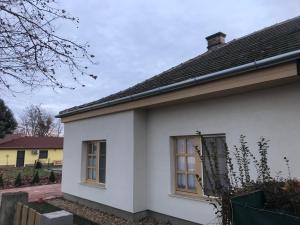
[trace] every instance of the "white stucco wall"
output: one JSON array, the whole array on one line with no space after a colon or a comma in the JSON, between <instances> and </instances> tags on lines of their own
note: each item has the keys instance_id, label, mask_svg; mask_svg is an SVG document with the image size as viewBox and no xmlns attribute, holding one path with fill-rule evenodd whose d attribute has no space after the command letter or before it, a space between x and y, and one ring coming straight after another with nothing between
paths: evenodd
<instances>
[{"instance_id":1,"label":"white stucco wall","mask_svg":"<svg viewBox=\"0 0 300 225\"><path fill-rule=\"evenodd\" d=\"M138 212L142 211L147 210L147 199L146 192L147 188L146 181L146 173L147 175L146 169L147 169L146 165L147 161L146 157L146 135L147 131L146 122L147 122L146 117L146 111L135 111L134 114L134 171L134 175L133 198L133 204L134 212Z\"/></svg>"},{"instance_id":2,"label":"white stucco wall","mask_svg":"<svg viewBox=\"0 0 300 225\"><path fill-rule=\"evenodd\" d=\"M64 151L64 159L63 174L62 191L66 193L121 209L126 211L133 212L133 154L134 144L133 139L134 111L119 113L105 116L82 120L65 124ZM81 184L81 174L82 152L82 142L90 140L105 140L107 141L106 176L106 182L105 189L97 187L88 186Z\"/></svg>"},{"instance_id":3,"label":"white stucco wall","mask_svg":"<svg viewBox=\"0 0 300 225\"><path fill-rule=\"evenodd\" d=\"M147 209L157 212L204 224L208 223L215 217L211 206L206 201L192 200L172 196L170 140L170 136L185 135L192 135L198 130L205 134L225 133L229 148L238 143L240 134L246 134L251 150L256 151L257 147L256 143L260 136L264 136L270 140L269 158L272 171L281 171L286 172L286 167L282 157L287 156L290 160L290 164L293 176L300 177L300 165L297 161L300 157L300 106L299 102L300 92L300 83L290 85L225 97L169 106L163 106L143 111L128 111L74 122L66 123L65 128L63 180L62 190L67 193L131 212L139 212ZM82 141L107 139L107 160L106 189L85 186L81 184Z\"/></svg>"},{"instance_id":4,"label":"white stucco wall","mask_svg":"<svg viewBox=\"0 0 300 225\"><path fill-rule=\"evenodd\" d=\"M300 159L300 106L299 102L300 92L300 84L294 84L285 86L227 97L205 100L192 103L175 105L153 109L148 111L147 116L147 208L154 211L205 224L211 221L214 217L212 209L207 203L170 196L172 188L170 180L171 173L170 164L170 136L194 134L198 130L205 134L225 133L227 142L230 147L238 143L240 134L246 135L250 147L254 152L258 149L256 143L260 136L264 136L270 140L269 158L272 171L281 171L286 172L286 167L282 157L286 156L289 158L292 171L292 175L300 177L300 165L297 160Z\"/></svg>"}]
</instances>

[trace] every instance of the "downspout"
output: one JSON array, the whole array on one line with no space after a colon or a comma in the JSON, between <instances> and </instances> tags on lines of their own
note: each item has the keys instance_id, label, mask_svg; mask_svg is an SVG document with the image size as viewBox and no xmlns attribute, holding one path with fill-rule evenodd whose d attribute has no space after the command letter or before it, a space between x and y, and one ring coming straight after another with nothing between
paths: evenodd
<instances>
[{"instance_id":1,"label":"downspout","mask_svg":"<svg viewBox=\"0 0 300 225\"><path fill-rule=\"evenodd\" d=\"M295 51L294 51L268 58L256 61L235 67L212 73L198 77L189 79L179 82L161 87L153 89L143 92L120 98L113 100L76 109L72 111L67 112L61 111L57 117L59 118L72 115L78 113L109 106L140 99L141 98L147 97L164 93L195 85L219 79L228 77L233 76L240 73L248 72L253 70L260 69L281 63L288 62L288 61L297 60L297 72L300 76L300 59L298 59L300 56L300 49Z\"/></svg>"}]
</instances>

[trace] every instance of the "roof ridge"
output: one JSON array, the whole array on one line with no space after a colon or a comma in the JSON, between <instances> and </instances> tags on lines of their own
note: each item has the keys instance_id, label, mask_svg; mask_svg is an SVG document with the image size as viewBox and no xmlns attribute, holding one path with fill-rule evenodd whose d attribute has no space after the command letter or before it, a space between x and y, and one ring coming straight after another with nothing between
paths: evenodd
<instances>
[{"instance_id":1,"label":"roof ridge","mask_svg":"<svg viewBox=\"0 0 300 225\"><path fill-rule=\"evenodd\" d=\"M300 16L298 16L286 20L263 28L259 30L254 31L251 33L232 40L217 48L216 49L204 52L199 55L193 57L177 65L170 68L159 73L158 74L146 79L127 88L112 94L113 95L119 93L121 93L135 86L150 80L161 75L165 73L170 72L181 67L182 66L187 64L188 63L192 62L197 59L202 57L207 54L218 51L218 50L223 48L235 42L245 38L256 34L264 31L284 24L294 20L300 19ZM110 96L110 95L106 96L103 98Z\"/></svg>"},{"instance_id":2,"label":"roof ridge","mask_svg":"<svg viewBox=\"0 0 300 225\"><path fill-rule=\"evenodd\" d=\"M230 68L277 55L298 49L300 49L300 15L274 24L255 31L230 41L214 50L208 50L185 61L131 86L103 97L94 101L79 105L63 110L58 114L63 114L74 111L74 113L78 109L88 107L100 103L109 102L113 100L119 99L150 90L192 78L198 77L210 73ZM291 41L293 45L285 43Z\"/></svg>"},{"instance_id":3,"label":"roof ridge","mask_svg":"<svg viewBox=\"0 0 300 225\"><path fill-rule=\"evenodd\" d=\"M238 38L233 39L229 42L225 44L226 45L220 47L220 48L232 43L232 42L239 41L239 40L256 34L272 28L277 27L281 25L283 25L287 23L295 20L300 19L300 16L296 16L296 17L291 18L274 24L269 26L267 26L258 30L257 30L245 35Z\"/></svg>"},{"instance_id":4,"label":"roof ridge","mask_svg":"<svg viewBox=\"0 0 300 225\"><path fill-rule=\"evenodd\" d=\"M209 53L218 51L220 49L225 47L234 42L238 41L247 37L251 36L269 29L271 29L292 21L295 20L300 19L300 16L297 16L278 23L272 24L274 25L267 26L258 30L257 30L245 35L238 38L232 39L232 40L228 42L223 45L222 45L215 49L208 51L205 52L190 59L185 61L185 62L179 64L179 65L171 67L171 68L159 74L161 74L167 72L170 70L175 69L175 68L194 60L203 56L204 55Z\"/></svg>"}]
</instances>

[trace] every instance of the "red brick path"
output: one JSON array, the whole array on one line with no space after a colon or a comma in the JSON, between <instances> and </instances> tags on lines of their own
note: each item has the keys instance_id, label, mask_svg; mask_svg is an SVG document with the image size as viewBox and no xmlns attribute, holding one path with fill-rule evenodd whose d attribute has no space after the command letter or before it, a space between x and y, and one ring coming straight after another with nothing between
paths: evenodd
<instances>
[{"instance_id":1,"label":"red brick path","mask_svg":"<svg viewBox=\"0 0 300 225\"><path fill-rule=\"evenodd\" d=\"M40 199L45 199L43 200L56 198L58 197L62 197L61 186L61 184L53 184L51 185L34 186L30 187L18 188L2 190L0 191L0 195L1 193L16 192L20 192L20 191L24 192L28 192L29 196L29 200L30 202L34 201L38 201Z\"/></svg>"}]
</instances>

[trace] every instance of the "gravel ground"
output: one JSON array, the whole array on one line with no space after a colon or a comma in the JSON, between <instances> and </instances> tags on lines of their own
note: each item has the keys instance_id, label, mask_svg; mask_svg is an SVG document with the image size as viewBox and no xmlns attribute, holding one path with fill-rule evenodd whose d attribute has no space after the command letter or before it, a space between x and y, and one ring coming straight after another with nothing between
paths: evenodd
<instances>
[{"instance_id":1,"label":"gravel ground","mask_svg":"<svg viewBox=\"0 0 300 225\"><path fill-rule=\"evenodd\" d=\"M151 218L147 218L139 222L130 222L122 218L106 213L103 212L99 210L91 208L60 198L57 199L47 200L48 203L63 209L79 216L87 219L100 225L169 225L166 223L160 223Z\"/></svg>"}]
</instances>

